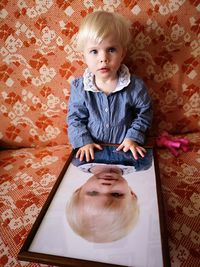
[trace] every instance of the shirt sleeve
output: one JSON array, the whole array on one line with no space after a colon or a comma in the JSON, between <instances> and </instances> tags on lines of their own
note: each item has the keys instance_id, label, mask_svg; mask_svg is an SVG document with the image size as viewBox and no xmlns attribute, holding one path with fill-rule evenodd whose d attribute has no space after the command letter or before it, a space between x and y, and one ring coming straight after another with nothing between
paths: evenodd
<instances>
[{"instance_id":1,"label":"shirt sleeve","mask_svg":"<svg viewBox=\"0 0 200 267\"><path fill-rule=\"evenodd\" d=\"M145 85L143 81L141 79L137 78L134 82L134 89L132 89L132 95L133 107L135 115L134 119L131 124L131 125L127 131L125 138L129 138L135 141L140 144L143 144L145 140L145 135L147 130L150 128L152 121L153 114L152 109L151 100Z\"/></svg>"},{"instance_id":2,"label":"shirt sleeve","mask_svg":"<svg viewBox=\"0 0 200 267\"><path fill-rule=\"evenodd\" d=\"M68 106L67 122L68 126L68 134L69 140L72 145L74 149L80 147L90 143L93 143L93 140L87 128L87 125L89 113L84 100L84 94L83 83L81 78L76 78L78 79L73 80L71 84L71 91Z\"/></svg>"}]
</instances>

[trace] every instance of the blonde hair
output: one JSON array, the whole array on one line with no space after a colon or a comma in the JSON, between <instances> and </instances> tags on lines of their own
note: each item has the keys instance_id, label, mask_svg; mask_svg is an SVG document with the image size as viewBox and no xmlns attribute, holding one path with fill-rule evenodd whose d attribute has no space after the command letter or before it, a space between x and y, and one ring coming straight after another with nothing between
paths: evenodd
<instances>
[{"instance_id":1,"label":"blonde hair","mask_svg":"<svg viewBox=\"0 0 200 267\"><path fill-rule=\"evenodd\" d=\"M119 14L103 11L96 11L96 12L88 14L84 19L80 27L77 38L77 50L82 51L87 40L93 40L99 43L105 38L114 33L117 39L123 47L123 48L127 48L128 44L130 40L130 30L129 32L130 25L126 19L122 16Z\"/></svg>"},{"instance_id":2,"label":"blonde hair","mask_svg":"<svg viewBox=\"0 0 200 267\"><path fill-rule=\"evenodd\" d=\"M120 239L128 234L132 229L136 223L138 219L139 212L139 208L136 197L131 197L129 202L125 206L121 206L117 200L108 200L104 207L95 207L91 200L91 205L84 205L84 200L80 199L80 188L74 192L71 198L67 204L67 210L66 208L68 222L73 231L83 238L89 241L97 243L103 243L115 241Z\"/></svg>"}]
</instances>

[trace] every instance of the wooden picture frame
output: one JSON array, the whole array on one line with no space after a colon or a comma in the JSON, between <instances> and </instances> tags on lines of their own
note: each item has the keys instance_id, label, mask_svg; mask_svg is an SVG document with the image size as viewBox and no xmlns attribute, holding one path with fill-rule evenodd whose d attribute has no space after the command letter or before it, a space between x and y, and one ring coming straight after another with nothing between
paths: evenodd
<instances>
[{"instance_id":1,"label":"wooden picture frame","mask_svg":"<svg viewBox=\"0 0 200 267\"><path fill-rule=\"evenodd\" d=\"M59 266L91 267L138 266L147 266L146 264L153 267L170 266L170 262L166 229L164 218L164 210L158 166L156 153L153 147L147 147L147 154L151 154L151 166L145 169L140 168L139 163L135 168L135 172L125 175L128 182L135 183L134 185L140 206L140 212L136 227L125 236L114 241L98 242L93 242L86 240L70 229L69 225L65 219L63 214L66 210L63 203L66 203L65 196L68 195L66 190L74 191L76 187L73 184L76 179L77 174L87 181L89 174L80 170L74 163L75 151L73 151L66 162L42 209L20 251L18 255L19 260ZM115 146L105 146L104 149L111 147L115 150ZM71 180L71 187L65 185L70 185ZM72 232L70 237L69 231Z\"/></svg>"}]
</instances>

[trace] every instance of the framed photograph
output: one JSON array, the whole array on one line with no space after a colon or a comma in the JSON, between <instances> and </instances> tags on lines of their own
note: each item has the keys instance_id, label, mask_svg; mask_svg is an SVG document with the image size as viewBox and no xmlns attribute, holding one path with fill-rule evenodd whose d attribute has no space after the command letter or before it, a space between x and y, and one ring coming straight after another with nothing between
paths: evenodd
<instances>
[{"instance_id":1,"label":"framed photograph","mask_svg":"<svg viewBox=\"0 0 200 267\"><path fill-rule=\"evenodd\" d=\"M76 150L72 152L64 167L25 242L18 255L18 260L35 262L60 266L94 267L107 266L153 267L170 266L167 237L164 221L164 213L159 174L156 161L156 155L153 147L148 147L144 158L139 157L136 161L130 152L117 151L115 146L107 145L101 150L95 150L95 159L89 162L81 161L75 157Z\"/></svg>"}]
</instances>

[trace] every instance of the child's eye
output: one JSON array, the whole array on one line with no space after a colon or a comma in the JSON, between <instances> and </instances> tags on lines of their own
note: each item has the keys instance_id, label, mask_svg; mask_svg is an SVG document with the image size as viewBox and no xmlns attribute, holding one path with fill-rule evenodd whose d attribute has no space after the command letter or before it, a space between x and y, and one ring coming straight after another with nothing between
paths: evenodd
<instances>
[{"instance_id":1,"label":"child's eye","mask_svg":"<svg viewBox=\"0 0 200 267\"><path fill-rule=\"evenodd\" d=\"M94 49L89 52L92 54L97 54L99 52L95 49Z\"/></svg>"},{"instance_id":2,"label":"child's eye","mask_svg":"<svg viewBox=\"0 0 200 267\"><path fill-rule=\"evenodd\" d=\"M111 195L116 198L120 198L124 196L124 194L117 192L112 192Z\"/></svg>"},{"instance_id":3,"label":"child's eye","mask_svg":"<svg viewBox=\"0 0 200 267\"><path fill-rule=\"evenodd\" d=\"M96 191L88 191L86 194L90 196L97 196L98 194L98 192Z\"/></svg>"},{"instance_id":4,"label":"child's eye","mask_svg":"<svg viewBox=\"0 0 200 267\"><path fill-rule=\"evenodd\" d=\"M116 48L114 47L110 47L108 50L108 52L112 53L116 51Z\"/></svg>"}]
</instances>

